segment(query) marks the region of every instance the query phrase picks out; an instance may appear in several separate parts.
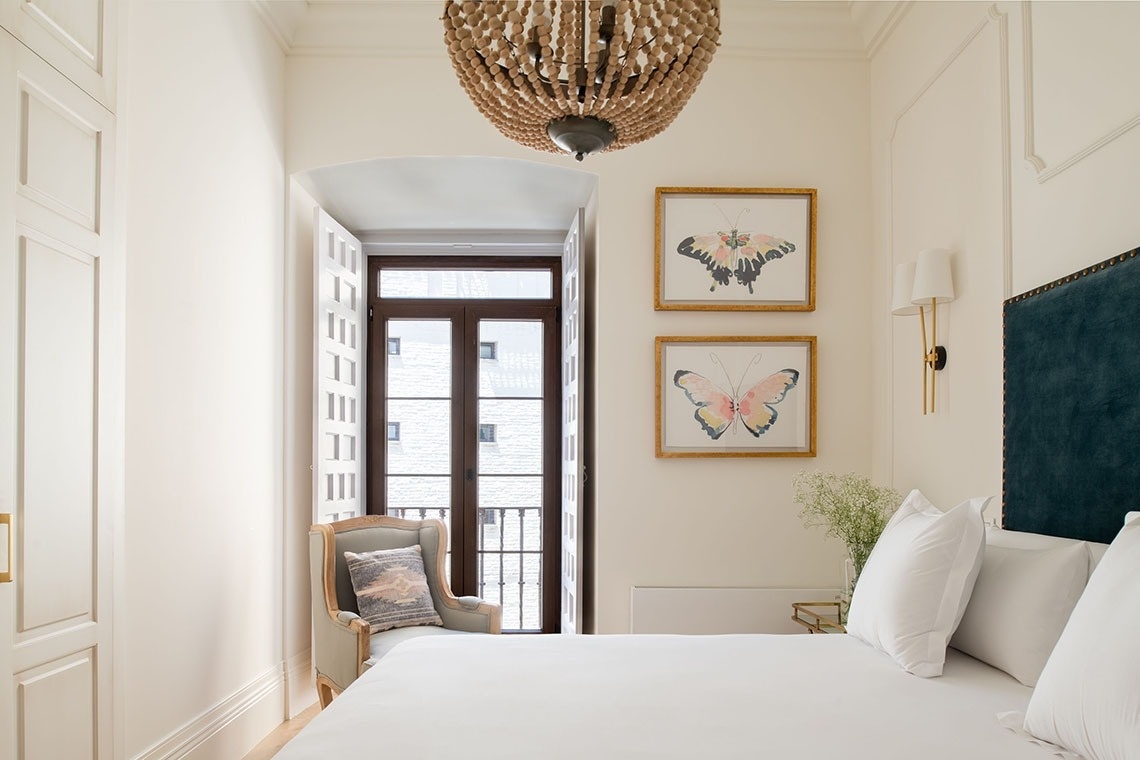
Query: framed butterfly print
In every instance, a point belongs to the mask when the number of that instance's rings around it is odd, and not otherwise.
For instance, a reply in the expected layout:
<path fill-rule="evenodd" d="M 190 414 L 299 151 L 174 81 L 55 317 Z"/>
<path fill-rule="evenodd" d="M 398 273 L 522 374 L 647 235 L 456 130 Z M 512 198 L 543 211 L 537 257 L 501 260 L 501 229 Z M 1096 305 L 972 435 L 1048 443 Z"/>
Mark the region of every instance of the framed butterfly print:
<path fill-rule="evenodd" d="M 656 338 L 656 457 L 815 457 L 816 431 L 816 338 L 812 336 L 789 336 L 687 337 L 665 336 Z"/>
<path fill-rule="evenodd" d="M 809 188 L 790 189 L 756 188 L 684 188 L 668 187 L 655 189 L 655 310 L 696 310 L 811 311 L 815 310 L 816 190 Z"/>

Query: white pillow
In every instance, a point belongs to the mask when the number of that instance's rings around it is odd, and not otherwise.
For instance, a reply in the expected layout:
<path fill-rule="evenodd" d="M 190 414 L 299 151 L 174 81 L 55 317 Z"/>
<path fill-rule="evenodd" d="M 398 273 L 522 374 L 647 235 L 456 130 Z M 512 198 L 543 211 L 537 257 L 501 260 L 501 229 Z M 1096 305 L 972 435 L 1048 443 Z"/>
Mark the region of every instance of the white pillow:
<path fill-rule="evenodd" d="M 1092 760 L 1136 760 L 1140 755 L 1140 647 L 1137 643 L 1140 623 L 1140 520 L 1133 519 L 1120 531 L 1092 575 L 1040 677 L 1026 710 L 1025 729 L 1040 739 L 1066 748 Z"/>
<path fill-rule="evenodd" d="M 988 531 L 981 569 L 962 620 L 951 641 L 951 646 L 1009 674 L 1029 687 L 1035 684 L 1087 582 L 1088 576 L 1088 550 L 1084 542 L 1070 541 L 1045 549 L 1022 549 L 996 545 L 990 541 L 992 533 Z"/>
<path fill-rule="evenodd" d="M 891 518 L 868 559 L 853 594 L 847 624 L 848 633 L 891 656 L 904 669 L 923 678 L 942 675 L 947 643 L 959 623 L 980 568 L 984 538 L 982 511 L 989 497 L 967 500 L 944 514 L 917 490 L 913 490 Z"/>
<path fill-rule="evenodd" d="M 988 527 L 986 538 L 987 545 L 998 545 L 1008 547 L 1024 549 L 1047 549 L 1075 543 L 1084 543 L 1088 549 L 1089 557 L 1088 573 L 1091 574 L 1107 549 L 1107 544 L 1049 535 L 1007 530 L 995 527 Z"/>

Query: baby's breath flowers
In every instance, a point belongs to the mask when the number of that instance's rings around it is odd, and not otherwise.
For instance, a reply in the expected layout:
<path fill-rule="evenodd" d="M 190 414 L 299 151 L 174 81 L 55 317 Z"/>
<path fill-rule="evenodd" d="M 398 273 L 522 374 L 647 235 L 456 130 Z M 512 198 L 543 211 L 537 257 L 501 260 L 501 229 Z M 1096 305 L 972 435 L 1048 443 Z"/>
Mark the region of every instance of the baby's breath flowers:
<path fill-rule="evenodd" d="M 853 588 L 875 544 L 890 518 L 901 502 L 901 495 L 892 488 L 876 486 L 868 478 L 854 473 L 838 474 L 815 471 L 799 471 L 792 480 L 795 501 L 802 505 L 800 515 L 806 527 L 825 526 L 828 534 L 844 541 L 854 566 Z"/>

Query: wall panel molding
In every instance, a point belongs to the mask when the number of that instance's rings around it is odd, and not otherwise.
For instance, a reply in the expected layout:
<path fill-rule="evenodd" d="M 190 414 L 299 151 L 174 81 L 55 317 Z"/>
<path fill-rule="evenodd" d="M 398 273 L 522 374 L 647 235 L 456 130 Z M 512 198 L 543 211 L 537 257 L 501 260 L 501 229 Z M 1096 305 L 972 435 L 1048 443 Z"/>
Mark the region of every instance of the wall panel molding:
<path fill-rule="evenodd" d="M 1033 34 L 1031 2 L 1024 0 L 1021 7 L 1022 29 L 1023 74 L 1022 78 L 1025 137 L 1025 149 L 1024 158 L 1030 169 L 1036 172 L 1037 183 L 1043 183 L 1070 168 L 1131 130 L 1140 124 L 1140 111 L 1064 158 L 1050 162 L 1039 154 L 1036 142 L 1037 120 L 1035 108 Z M 1011 294 L 1007 288 L 1007 297 Z"/>
<path fill-rule="evenodd" d="M 1011 293 L 1012 273 L 1012 198 L 1010 115 L 1011 97 L 1009 82 L 1009 38 L 1008 15 L 995 4 L 989 7 L 984 18 L 977 23 L 914 95 L 900 110 L 892 122 L 888 140 L 887 182 L 888 210 L 886 242 L 886 269 L 878 274 L 884 282 L 890 282 L 896 261 L 894 246 L 895 212 L 895 166 L 894 141 L 901 122 L 991 24 L 997 24 L 999 44 L 999 59 L 1002 159 L 1002 249 L 1003 291 L 1007 298 Z M 887 482 L 894 482 L 895 432 L 894 405 L 888 403 L 885 451 L 889 452 L 886 462 Z M 887 367 L 891 368 L 886 377 L 886 399 L 894 398 L 893 369 L 895 365 L 895 356 L 892 318 L 887 317 L 884 337 L 887 348 Z M 879 304 L 884 308 L 890 304 Z M 887 298 L 891 297 L 888 287 Z"/>

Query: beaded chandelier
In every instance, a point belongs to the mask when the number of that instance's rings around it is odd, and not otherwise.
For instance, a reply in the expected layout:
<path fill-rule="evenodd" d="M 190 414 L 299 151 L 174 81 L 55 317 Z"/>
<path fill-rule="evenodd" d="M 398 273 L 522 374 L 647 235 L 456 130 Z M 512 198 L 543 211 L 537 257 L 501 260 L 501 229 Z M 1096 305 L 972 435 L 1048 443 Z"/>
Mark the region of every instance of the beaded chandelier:
<path fill-rule="evenodd" d="M 508 138 L 533 149 L 553 152 L 566 151 L 578 158 L 605 150 L 617 150 L 654 137 L 669 126 L 691 97 L 714 55 L 719 35 L 719 0 L 505 0 L 498 2 L 447 0 L 443 19 L 446 45 L 461 84 L 477 108 Z"/>

